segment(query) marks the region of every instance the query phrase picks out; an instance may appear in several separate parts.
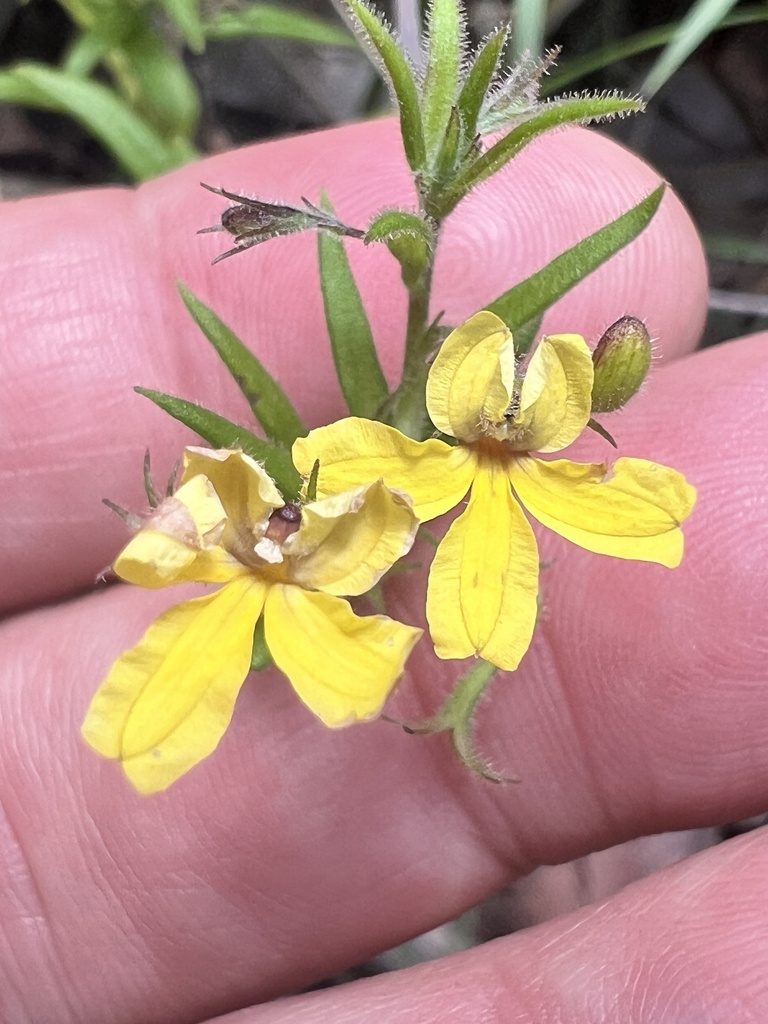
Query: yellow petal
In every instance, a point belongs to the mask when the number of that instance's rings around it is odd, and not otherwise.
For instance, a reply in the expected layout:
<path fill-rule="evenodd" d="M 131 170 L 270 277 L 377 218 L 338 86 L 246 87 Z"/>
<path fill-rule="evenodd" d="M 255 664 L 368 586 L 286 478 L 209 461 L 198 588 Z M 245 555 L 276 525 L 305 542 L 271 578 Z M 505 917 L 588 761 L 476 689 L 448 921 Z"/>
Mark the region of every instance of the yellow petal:
<path fill-rule="evenodd" d="M 590 417 L 592 385 L 594 374 L 590 350 L 580 335 L 560 335 L 542 339 L 532 356 L 521 388 L 519 413 L 508 424 L 507 439 L 515 450 L 550 452 L 558 451 L 572 443 L 584 430 Z"/>
<path fill-rule="evenodd" d="M 238 574 L 242 570 L 226 552 L 217 546 L 224 530 L 226 515 L 211 483 L 203 475 L 197 475 L 181 486 L 174 495 L 163 500 L 148 518 L 145 526 L 131 539 L 115 561 L 113 568 L 121 579 L 146 588 L 155 589 L 184 581 L 223 582 Z"/>
<path fill-rule="evenodd" d="M 396 561 L 409 551 L 414 541 L 418 524 L 409 501 L 398 492 L 394 492 L 378 482 L 308 504 L 302 509 L 302 526 L 283 544 L 283 552 L 289 559 L 289 578 L 303 587 L 332 594 L 355 596 L 367 592 Z"/>
<path fill-rule="evenodd" d="M 113 568 L 117 575 L 124 581 L 150 589 L 156 589 L 183 582 L 200 582 L 213 583 L 226 582 L 249 571 L 219 546 L 208 550 L 194 550 L 177 539 L 159 531 L 144 528 L 131 540 L 115 561 Z"/>
<path fill-rule="evenodd" d="M 185 449 L 183 478 L 184 482 L 197 474 L 202 474 L 210 480 L 220 500 L 228 518 L 221 544 L 230 551 L 242 543 L 245 534 L 248 547 L 252 550 L 265 531 L 270 515 L 274 510 L 283 506 L 284 500 L 272 480 L 261 465 L 241 451 L 234 449 L 217 450 L 193 447 Z"/>
<path fill-rule="evenodd" d="M 172 607 L 155 621 L 139 643 L 119 657 L 93 700 L 82 728 L 83 738 L 103 756 L 120 760 L 127 776 L 139 791 L 149 794 L 167 787 L 216 748 L 231 718 L 236 697 L 250 667 L 254 627 L 264 604 L 265 586 L 252 577 L 236 580 L 215 593 Z"/>
<path fill-rule="evenodd" d="M 292 450 L 295 465 L 304 476 L 309 476 L 316 459 L 320 461 L 318 481 L 318 495 L 322 497 L 336 494 L 381 479 L 387 487 L 404 492 L 412 498 L 415 514 L 421 522 L 425 522 L 453 508 L 465 495 L 470 486 L 474 470 L 474 456 L 470 449 L 450 446 L 438 439 L 416 442 L 389 426 L 362 418 L 350 417 L 310 432 L 307 437 L 297 439 Z"/>
<path fill-rule="evenodd" d="M 512 463 L 509 470 L 510 480 L 521 502 L 536 519 L 567 539 L 591 551 L 628 559 L 657 562 L 670 567 L 678 566 L 683 554 L 683 536 L 679 526 L 693 510 L 697 492 L 678 471 L 642 459 L 620 458 L 611 466 L 574 463 L 566 460 L 547 462 L 531 458 L 519 458 Z"/>
<path fill-rule="evenodd" d="M 437 551 L 430 570 L 427 599 L 427 617 L 438 657 L 449 659 L 478 655 L 503 669 L 515 670 L 529 646 L 536 620 L 539 564 L 535 538 L 522 510 L 512 495 L 506 474 L 502 468 L 484 464 L 475 479 L 468 507 L 451 526 Z"/>
<path fill-rule="evenodd" d="M 511 397 L 503 379 L 509 376 L 509 365 L 514 372 L 514 352 L 511 334 L 502 320 L 490 311 L 481 311 L 446 337 L 430 370 L 426 392 L 427 407 L 431 418 L 438 430 L 464 441 L 473 441 L 481 436 L 484 422 L 502 422 Z M 508 371 L 502 375 L 503 362 Z"/>
<path fill-rule="evenodd" d="M 305 591 L 296 586 L 279 584 L 270 588 L 265 605 L 265 635 L 268 648 L 276 664 L 288 678 L 301 700 L 328 727 L 338 727 L 376 717 L 401 674 L 408 656 L 422 631 L 382 616 L 358 617 L 352 611 L 348 603 L 338 597 Z"/>

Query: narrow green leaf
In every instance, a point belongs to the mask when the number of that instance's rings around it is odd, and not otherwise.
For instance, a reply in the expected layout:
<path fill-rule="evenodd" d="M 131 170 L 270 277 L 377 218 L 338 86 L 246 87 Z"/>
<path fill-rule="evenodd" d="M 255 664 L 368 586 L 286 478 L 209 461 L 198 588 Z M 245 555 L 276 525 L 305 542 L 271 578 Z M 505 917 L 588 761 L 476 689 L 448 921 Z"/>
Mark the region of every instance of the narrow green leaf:
<path fill-rule="evenodd" d="M 415 77 L 409 61 L 384 22 L 361 0 L 338 0 L 339 9 L 351 20 L 373 61 L 390 86 L 399 109 L 401 133 L 405 152 L 409 165 L 413 171 L 424 171 L 426 159 L 426 150 L 422 124 L 419 97 Z"/>
<path fill-rule="evenodd" d="M 105 63 L 116 79 L 124 98 L 136 113 L 140 115 L 166 139 L 182 136 L 190 145 L 200 117 L 200 98 L 198 89 L 183 60 L 161 34 L 157 32 L 149 22 L 143 21 L 134 32 L 125 39 L 119 49 L 109 51 L 105 57 Z"/>
<path fill-rule="evenodd" d="M 755 264 L 768 265 L 768 241 L 732 235 L 718 234 L 708 234 L 703 237 L 708 257 L 718 259 Z"/>
<path fill-rule="evenodd" d="M 649 97 L 653 96 L 668 80 L 690 55 L 722 21 L 739 0 L 696 0 L 680 23 L 675 34 L 658 58 L 640 88 L 641 93 Z"/>
<path fill-rule="evenodd" d="M 159 175 L 179 164 L 174 152 L 155 131 L 106 86 L 42 64 L 22 63 L 0 73 L 0 102 L 10 102 L 67 114 L 77 121 L 110 151 L 116 161 L 131 178 L 141 180 Z"/>
<path fill-rule="evenodd" d="M 641 110 L 643 106 L 642 100 L 615 95 L 594 96 L 585 95 L 568 97 L 542 105 L 537 113 L 512 130 L 470 165 L 435 202 L 435 216 L 444 217 L 477 185 L 498 171 L 535 138 L 563 124 L 583 124 Z"/>
<path fill-rule="evenodd" d="M 214 448 L 238 448 L 263 464 L 287 501 L 297 500 L 301 487 L 301 478 L 293 463 L 287 450 L 259 437 L 243 427 L 198 404 L 151 389 L 135 386 L 134 391 L 148 399 L 201 437 Z"/>
<path fill-rule="evenodd" d="M 547 12 L 547 0 L 515 0 L 513 15 L 514 30 L 513 35 L 513 46 L 515 55 L 521 55 L 527 51 L 534 56 L 543 52 Z"/>
<path fill-rule="evenodd" d="M 458 98 L 458 107 L 464 126 L 467 142 L 471 141 L 477 133 L 478 118 L 483 101 L 493 81 L 503 55 L 509 32 L 508 26 L 504 25 L 488 37 L 481 46 L 473 61 Z"/>
<path fill-rule="evenodd" d="M 318 253 L 321 285 L 327 326 L 338 380 L 351 415 L 373 418 L 388 396 L 388 387 L 377 356 L 373 335 L 360 293 L 351 270 L 344 243 L 340 237 L 323 232 L 318 232 Z"/>
<path fill-rule="evenodd" d="M 517 326 L 514 332 L 514 346 L 516 354 L 523 354 L 528 352 L 539 335 L 540 334 L 543 317 L 540 315 L 529 320 Z"/>
<path fill-rule="evenodd" d="M 286 394 L 256 356 L 217 315 L 213 310 L 198 298 L 182 283 L 178 281 L 177 286 L 182 299 L 193 318 L 224 363 L 246 399 L 254 415 L 270 440 L 289 448 L 297 437 L 306 435 L 308 431 Z"/>
<path fill-rule="evenodd" d="M 200 54 L 205 48 L 205 38 L 200 9 L 200 0 L 159 0 L 160 4 L 164 9 L 169 18 L 175 23 L 191 50 Z"/>
<path fill-rule="evenodd" d="M 465 41 L 464 34 L 463 16 L 458 0 L 431 0 L 427 24 L 428 47 L 426 61 L 426 71 L 423 88 L 422 119 L 425 142 L 429 159 L 433 160 L 443 147 L 443 141 L 457 96 Z"/>
<path fill-rule="evenodd" d="M 268 3 L 253 3 L 241 10 L 220 11 L 205 22 L 204 31 L 209 40 L 222 40 L 249 37 L 283 38 L 310 44 L 350 47 L 357 46 L 354 37 L 344 29 L 311 14 Z"/>
<path fill-rule="evenodd" d="M 84 78 L 90 75 L 102 60 L 107 46 L 100 37 L 93 32 L 83 31 L 76 37 L 66 52 L 61 68 L 66 74 Z"/>
<path fill-rule="evenodd" d="M 504 293 L 486 307 L 504 320 L 513 332 L 520 326 L 541 315 L 567 292 L 640 234 L 651 221 L 661 202 L 666 187 L 662 185 L 631 209 L 561 254 L 533 275 Z"/>
<path fill-rule="evenodd" d="M 615 39 L 605 46 L 568 60 L 549 76 L 542 88 L 543 93 L 550 95 L 560 92 L 564 87 L 585 76 L 633 56 L 663 46 L 676 35 L 680 22 L 658 26 L 622 39 Z M 746 7 L 738 10 L 722 20 L 713 32 L 736 26 L 768 21 L 768 6 L 763 5 L 759 7 Z"/>

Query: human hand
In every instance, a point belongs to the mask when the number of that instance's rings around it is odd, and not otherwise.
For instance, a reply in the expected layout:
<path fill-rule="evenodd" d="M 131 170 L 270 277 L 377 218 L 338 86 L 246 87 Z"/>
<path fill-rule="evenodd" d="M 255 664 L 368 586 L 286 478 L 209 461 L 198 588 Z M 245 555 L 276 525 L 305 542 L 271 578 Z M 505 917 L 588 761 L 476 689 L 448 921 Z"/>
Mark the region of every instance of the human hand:
<path fill-rule="evenodd" d="M 266 1004 L 444 921 L 537 865 L 563 861 L 641 834 L 711 824 L 763 811 L 768 772 L 764 672 L 767 521 L 762 482 L 768 460 L 763 412 L 768 377 L 762 337 L 686 357 L 699 335 L 706 297 L 703 257 L 690 223 L 672 196 L 640 239 L 566 297 L 547 318 L 549 330 L 580 331 L 593 341 L 607 324 L 628 312 L 645 318 L 665 353 L 645 392 L 611 423 L 623 452 L 674 465 L 699 488 L 699 504 L 686 528 L 687 555 L 678 570 L 605 559 L 544 538 L 546 615 L 520 672 L 499 678 L 481 712 L 479 743 L 499 765 L 523 778 L 518 787 L 482 783 L 455 763 L 444 737 L 412 738 L 383 722 L 331 734 L 311 717 L 277 673 L 260 674 L 244 686 L 232 726 L 215 754 L 164 794 L 143 799 L 79 740 L 79 722 L 110 664 L 177 595 L 118 588 L 84 594 L 124 540 L 121 526 L 99 504 L 101 496 L 141 508 L 140 464 L 148 444 L 158 468 L 169 468 L 190 435 L 130 389 L 138 383 L 190 397 L 238 418 L 243 400 L 177 299 L 173 280 L 180 277 L 250 343 L 314 425 L 342 414 L 323 325 L 312 239 L 286 238 L 211 268 L 220 238 L 192 234 L 218 217 L 221 203 L 197 187 L 199 179 L 288 201 L 328 188 L 340 216 L 356 225 L 382 204 L 409 201 L 409 185 L 394 124 L 374 123 L 221 155 L 141 188 L 73 194 L 0 207 L 3 456 L 0 506 L 6 541 L 2 594 L 0 717 L 2 908 L 0 912 L 0 1002 L 3 1024 L 182 1024 L 244 1008 L 231 1024 L 572 1020 L 653 1024 L 668 1020 L 736 1024 L 768 1018 L 765 839 L 759 834 L 721 846 L 632 887 L 602 905 L 445 961 L 337 989 Z M 543 138 L 462 207 L 446 226 L 434 292 L 450 323 L 457 321 L 641 198 L 657 184 L 653 172 L 600 136 L 570 130 Z M 395 371 L 405 307 L 397 267 L 384 251 L 350 247 L 387 369 Z M 423 640 L 415 652 L 395 706 L 410 714 L 434 707 L 452 673 Z M 417 598 L 392 609 L 403 621 L 415 621 Z"/>

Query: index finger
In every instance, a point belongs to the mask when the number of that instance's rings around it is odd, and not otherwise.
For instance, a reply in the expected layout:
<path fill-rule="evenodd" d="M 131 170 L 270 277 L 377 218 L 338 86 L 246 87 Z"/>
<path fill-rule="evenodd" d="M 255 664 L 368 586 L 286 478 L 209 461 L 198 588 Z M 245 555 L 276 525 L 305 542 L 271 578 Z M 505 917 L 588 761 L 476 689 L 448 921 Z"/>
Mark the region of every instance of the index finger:
<path fill-rule="evenodd" d="M 221 250 L 219 235 L 194 236 L 194 229 L 217 222 L 223 204 L 197 185 L 200 180 L 287 201 L 329 190 L 340 218 L 362 226 L 383 205 L 413 206 L 414 198 L 394 122 L 374 122 L 258 146 L 211 158 L 145 185 L 136 192 L 115 189 L 76 193 L 0 206 L 0 423 L 5 441 L 0 470 L 0 519 L 4 522 L 8 549 L 0 611 L 55 599 L 85 588 L 113 557 L 123 538 L 122 526 L 99 505 L 105 496 L 129 508 L 143 508 L 140 465 L 146 446 L 166 472 L 190 434 L 130 390 L 137 383 L 193 399 L 241 421 L 250 419 L 241 396 L 189 317 L 174 289 L 181 278 L 255 350 L 313 425 L 343 413 L 330 357 L 318 284 L 314 238 L 285 237 L 212 268 L 209 260 Z M 654 171 L 602 136 L 570 129 L 539 139 L 507 170 L 482 187 L 448 220 L 438 256 L 432 313 L 445 309 L 447 321 L 459 321 L 562 251 L 635 204 L 659 183 Z M 547 326 L 596 338 L 606 325 L 629 311 L 645 318 L 669 356 L 693 347 L 703 321 L 706 280 L 702 251 L 693 226 L 676 197 L 668 196 L 646 233 L 564 298 L 548 317 Z M 396 379 L 406 310 L 398 266 L 383 248 L 355 246 L 349 248 L 387 374 Z"/>

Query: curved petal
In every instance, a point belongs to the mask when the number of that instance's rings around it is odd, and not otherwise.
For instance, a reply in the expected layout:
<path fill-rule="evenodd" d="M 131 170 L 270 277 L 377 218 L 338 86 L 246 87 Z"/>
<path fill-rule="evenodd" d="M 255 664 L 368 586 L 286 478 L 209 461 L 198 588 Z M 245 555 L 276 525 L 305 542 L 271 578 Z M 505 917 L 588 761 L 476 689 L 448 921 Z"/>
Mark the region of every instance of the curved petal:
<path fill-rule="evenodd" d="M 264 605 L 265 585 L 252 578 L 236 580 L 217 592 L 173 607 L 154 622 L 139 643 L 119 657 L 92 701 L 81 731 L 85 740 L 103 756 L 121 761 L 126 775 L 139 791 L 150 794 L 168 786 L 216 748 L 231 718 L 235 700 L 250 667 L 254 627 Z"/>
<path fill-rule="evenodd" d="M 518 503 L 513 498 L 505 472 L 499 467 L 484 467 L 477 473 L 468 507 L 452 525 L 438 548 L 430 570 L 427 599 L 427 616 L 437 656 L 448 660 L 478 655 L 503 669 L 515 670 L 529 647 L 536 621 L 539 565 L 537 546 L 531 527 Z"/>
<path fill-rule="evenodd" d="M 156 589 L 183 582 L 224 583 L 250 571 L 220 546 L 209 549 L 195 550 L 174 537 L 157 530 L 145 528 L 136 534 L 120 554 L 113 565 L 114 572 L 124 581 L 150 589 Z"/>
<path fill-rule="evenodd" d="M 510 480 L 521 502 L 536 519 L 567 539 L 591 551 L 628 559 L 656 562 L 669 567 L 678 566 L 683 554 L 683 536 L 679 526 L 690 514 L 695 504 L 696 491 L 678 471 L 645 460 L 630 458 L 619 458 L 613 466 L 574 463 L 567 460 L 547 462 L 531 458 L 520 458 L 509 465 Z"/>
<path fill-rule="evenodd" d="M 328 727 L 338 727 L 378 717 L 384 703 L 403 671 L 406 660 L 423 631 L 381 616 L 357 617 L 345 600 L 325 594 L 305 591 L 296 586 L 279 584 L 272 587 L 267 596 L 264 621 L 267 646 L 276 664 L 288 678 L 300 699 Z"/>
<path fill-rule="evenodd" d="M 387 487 L 404 492 L 412 498 L 415 516 L 423 523 L 442 514 L 457 505 L 468 491 L 474 473 L 475 457 L 469 449 L 451 446 L 440 440 L 414 441 L 390 426 L 362 418 L 350 417 L 324 427 L 311 431 L 308 436 L 296 439 L 292 451 L 295 465 L 306 478 L 311 473 L 315 460 L 319 460 L 318 491 L 319 496 L 329 496 L 381 479 Z"/>
<path fill-rule="evenodd" d="M 245 541 L 250 553 L 267 528 L 270 514 L 284 505 L 284 500 L 271 478 L 260 464 L 238 449 L 224 449 L 218 450 L 194 447 L 185 449 L 182 481 L 186 481 L 197 474 L 202 474 L 210 480 L 227 515 L 227 523 L 221 543 L 229 550 L 236 550 Z"/>
<path fill-rule="evenodd" d="M 514 419 L 509 423 L 507 439 L 515 450 L 550 452 L 558 451 L 572 443 L 585 429 L 591 413 L 591 396 L 594 373 L 591 353 L 583 338 L 578 335 L 559 335 L 542 339 L 533 354 L 525 374 L 520 394 L 520 408 Z"/>
<path fill-rule="evenodd" d="M 174 495 L 163 500 L 150 516 L 146 524 L 128 543 L 116 560 L 113 567 L 118 576 L 127 582 L 152 589 L 160 588 L 186 580 L 213 582 L 225 581 L 239 572 L 229 556 L 217 546 L 225 527 L 226 515 L 211 482 L 204 475 L 196 475 L 181 486 Z"/>
<path fill-rule="evenodd" d="M 511 397 L 503 381 L 502 359 L 514 369 L 514 352 L 511 334 L 502 320 L 490 311 L 481 311 L 452 332 L 444 341 L 429 372 L 426 394 L 428 412 L 437 429 L 460 440 L 473 441 L 481 436 L 483 422 L 502 422 Z"/>
<path fill-rule="evenodd" d="M 408 499 L 379 482 L 305 505 L 302 511 L 302 526 L 283 545 L 284 554 L 290 559 L 289 575 L 292 581 L 306 588 L 323 591 L 330 594 L 355 596 L 367 592 L 396 561 L 410 550 L 419 525 Z"/>

